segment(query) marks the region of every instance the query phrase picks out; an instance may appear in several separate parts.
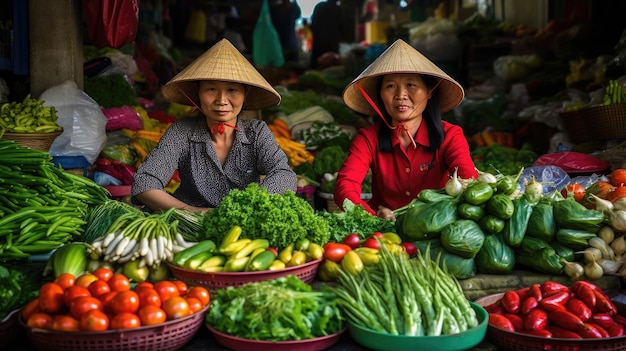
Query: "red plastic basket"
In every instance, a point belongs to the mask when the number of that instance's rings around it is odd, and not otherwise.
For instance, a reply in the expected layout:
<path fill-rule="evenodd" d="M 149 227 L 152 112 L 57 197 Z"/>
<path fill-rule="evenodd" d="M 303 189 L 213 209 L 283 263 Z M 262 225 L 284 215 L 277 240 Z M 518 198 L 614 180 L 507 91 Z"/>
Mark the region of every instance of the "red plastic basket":
<path fill-rule="evenodd" d="M 66 332 L 27 327 L 22 318 L 18 320 L 25 329 L 31 341 L 36 348 L 43 351 L 69 351 L 78 350 L 101 351 L 124 350 L 157 350 L 161 351 L 172 350 L 178 350 L 192 339 L 203 324 L 205 313 L 209 306 L 189 316 L 152 326 L 146 326 L 133 329 L 115 330 L 100 332 Z"/>
<path fill-rule="evenodd" d="M 239 286 L 251 282 L 263 281 L 277 278 L 288 275 L 295 275 L 301 280 L 306 283 L 311 283 L 314 279 L 322 259 L 319 259 L 300 265 L 277 270 L 268 270 L 256 272 L 212 272 L 206 273 L 187 269 L 167 263 L 171 272 L 174 277 L 190 285 L 206 287 L 211 293 L 215 293 L 216 290 L 226 288 L 230 286 Z"/>
<path fill-rule="evenodd" d="M 269 341 L 246 339 L 233 336 L 220 332 L 210 326 L 206 322 L 205 325 L 212 333 L 218 343 L 231 350 L 240 351 L 317 351 L 324 350 L 335 344 L 346 330 L 346 327 L 337 333 L 311 339 L 275 342 Z"/>
<path fill-rule="evenodd" d="M 626 350 L 626 336 L 597 339 L 576 339 L 554 338 L 547 338 L 514 332 L 508 331 L 488 324 L 487 335 L 488 340 L 497 346 L 499 351 L 539 351 L 543 350 L 548 351 L 622 351 Z M 483 307 L 494 303 L 504 295 L 502 292 L 477 299 L 475 302 Z"/>
<path fill-rule="evenodd" d="M 5 349 L 12 344 L 15 339 L 18 335 L 19 330 L 20 326 L 18 321 L 20 309 L 16 309 L 9 313 L 4 319 L 0 320 L 0 349 Z"/>

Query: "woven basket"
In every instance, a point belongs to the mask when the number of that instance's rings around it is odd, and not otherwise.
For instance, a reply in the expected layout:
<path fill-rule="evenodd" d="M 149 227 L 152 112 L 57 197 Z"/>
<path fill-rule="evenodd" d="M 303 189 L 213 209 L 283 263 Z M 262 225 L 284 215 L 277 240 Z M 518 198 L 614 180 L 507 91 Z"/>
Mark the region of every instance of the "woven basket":
<path fill-rule="evenodd" d="M 496 327 L 492 325 L 488 325 L 487 334 L 487 339 L 497 346 L 500 351 L 535 351 L 539 350 L 562 351 L 621 351 L 626 350 L 626 336 L 604 338 L 600 339 L 577 339 L 555 338 L 547 338 L 509 331 Z M 475 301 L 478 305 L 487 306 L 501 299 L 504 293 L 498 293 L 479 298 Z"/>
<path fill-rule="evenodd" d="M 322 259 L 319 259 L 300 265 L 277 270 L 269 270 L 254 272 L 213 272 L 207 273 L 183 268 L 167 263 L 173 276 L 189 285 L 206 287 L 213 295 L 218 289 L 223 289 L 231 286 L 236 287 L 247 283 L 274 279 L 288 275 L 295 275 L 303 282 L 309 284 L 313 282 Z"/>
<path fill-rule="evenodd" d="M 55 132 L 47 133 L 13 133 L 5 132 L 0 139 L 7 140 L 12 140 L 18 143 L 23 147 L 27 147 L 44 151 L 49 151 L 52 144 L 57 137 L 62 134 L 63 130 Z"/>
<path fill-rule="evenodd" d="M 586 121 L 587 128 L 590 132 L 593 139 L 605 140 L 618 139 L 622 139 L 626 138 L 626 103 L 621 103 L 619 104 L 614 104 L 592 107 L 581 110 Z"/>
<path fill-rule="evenodd" d="M 132 329 L 114 330 L 99 332 L 72 332 L 49 330 L 27 327 L 22 317 L 19 322 L 26 331 L 32 343 L 40 351 L 72 351 L 77 350 L 102 351 L 125 350 L 147 350 L 172 351 L 180 349 L 194 337 L 204 322 L 204 317 L 209 305 L 205 308 L 191 315 L 178 319 L 151 326 L 144 326 Z"/>
<path fill-rule="evenodd" d="M 571 141 L 575 143 L 583 143 L 592 140 L 592 136 L 589 128 L 587 125 L 587 121 L 585 115 L 579 110 L 575 110 L 571 111 L 561 112 L 558 114 L 565 124 L 566 130 L 569 136 Z"/>

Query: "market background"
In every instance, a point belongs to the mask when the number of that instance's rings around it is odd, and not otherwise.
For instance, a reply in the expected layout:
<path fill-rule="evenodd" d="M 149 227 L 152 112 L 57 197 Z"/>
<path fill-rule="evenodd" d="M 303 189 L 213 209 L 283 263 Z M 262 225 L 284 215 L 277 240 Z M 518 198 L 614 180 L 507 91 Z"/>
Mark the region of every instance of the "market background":
<path fill-rule="evenodd" d="M 327 145 L 346 145 L 345 133 L 372 122 L 339 105 L 342 89 L 395 39 L 402 38 L 424 53 L 465 87 L 466 97 L 462 104 L 444 118 L 462 126 L 474 153 L 483 147 L 506 142 L 509 149 L 483 163 L 486 153 L 474 159 L 483 171 L 508 170 L 533 166 L 538 160 L 567 167 L 564 182 L 580 176 L 601 175 L 624 165 L 622 143 L 626 135 L 622 118 L 600 128 L 589 118 L 574 112 L 600 101 L 608 80 L 617 80 L 624 86 L 626 66 L 626 39 L 622 17 L 626 4 L 619 0 L 596 2 L 589 0 L 565 1 L 376 1 L 376 12 L 367 20 L 363 20 L 364 1 L 347 0 L 340 5 L 346 24 L 339 52 L 326 55 L 320 69 L 311 69 L 307 50 L 300 51 L 298 60 L 280 64 L 257 65 L 258 70 L 283 94 L 283 103 L 276 108 L 250 112 L 244 117 L 265 119 L 270 125 L 278 117 L 288 122 L 291 140 L 303 137 L 296 125 L 303 122 L 324 122 L 337 140 L 324 140 L 310 151 L 314 155 Z M 254 33 L 262 1 L 141 1 L 138 14 L 138 28 L 134 42 L 115 48 L 94 46 L 85 22 L 84 2 L 78 1 L 14 0 L 0 2 L 0 98 L 0 102 L 20 101 L 27 96 L 61 99 L 56 89 L 70 81 L 89 94 L 106 112 L 108 127 L 104 135 L 100 132 L 85 153 L 63 150 L 53 156 L 66 169 L 89 176 L 108 188 L 117 199 L 127 201 L 133 169 L 154 144 L 169 122 L 189 114 L 189 110 L 168 104 L 159 94 L 159 87 L 211 45 L 208 41 L 195 40 L 184 34 L 191 21 L 175 22 L 177 11 L 183 11 L 189 19 L 193 11 L 226 5 L 237 7 L 238 26 L 233 29 L 240 34 L 246 48 L 243 52 L 254 64 Z M 518 273 L 486 280 L 480 277 L 464 280 L 463 287 L 473 298 L 501 291 L 507 287 L 524 286 L 546 279 L 546 275 L 524 272 Z M 332 210 L 334 205 L 327 192 L 305 187 L 300 192 L 318 210 Z M 580 158 L 560 160 L 558 154 L 569 151 L 594 157 L 593 163 L 579 162 Z M 621 280 L 608 277 L 601 282 L 608 291 L 621 292 Z M 103 78 L 109 76 L 119 85 L 104 87 Z M 525 158 L 512 156 L 509 150 L 524 151 Z M 310 2 L 300 1 L 301 8 L 313 10 Z M 342 349 L 357 349 L 347 341 Z M 323 184 L 323 174 L 313 174 Z M 302 34 L 302 21 L 295 30 Z"/>

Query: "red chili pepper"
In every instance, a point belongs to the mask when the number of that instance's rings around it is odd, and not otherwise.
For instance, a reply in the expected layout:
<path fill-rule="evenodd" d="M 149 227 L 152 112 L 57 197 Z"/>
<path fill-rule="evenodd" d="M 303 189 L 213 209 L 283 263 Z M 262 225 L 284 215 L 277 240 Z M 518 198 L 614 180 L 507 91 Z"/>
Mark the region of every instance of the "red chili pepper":
<path fill-rule="evenodd" d="M 552 333 L 553 337 L 558 338 L 578 339 L 582 339 L 582 338 L 579 334 L 574 331 L 569 330 L 552 324 L 551 324 L 545 328 Z"/>
<path fill-rule="evenodd" d="M 596 306 L 595 306 L 598 311 L 603 312 L 610 313 L 608 314 L 613 315 L 617 313 L 617 311 L 616 307 L 613 303 L 602 291 L 594 290 L 594 291 L 596 298 Z"/>
<path fill-rule="evenodd" d="M 504 316 L 500 314 L 494 314 L 490 313 L 488 319 L 488 323 L 493 326 L 509 331 L 515 331 L 515 329 L 513 323 L 508 319 Z"/>
<path fill-rule="evenodd" d="M 542 297 L 543 299 L 543 294 L 541 290 L 541 285 L 537 283 L 533 284 L 532 284 L 530 288 L 529 295 L 533 297 L 538 301 L 541 301 Z"/>
<path fill-rule="evenodd" d="M 601 326 L 595 323 L 587 323 L 589 324 L 596 328 L 599 331 L 603 338 L 607 338 L 610 337 L 610 336 L 607 330 Z"/>
<path fill-rule="evenodd" d="M 525 334 L 532 335 L 547 338 L 552 338 L 553 336 L 551 332 L 549 330 L 545 329 L 542 329 L 538 330 L 533 330 L 523 331 L 521 332 Z"/>
<path fill-rule="evenodd" d="M 585 324 L 579 317 L 569 312 L 564 309 L 554 310 L 549 313 L 549 321 L 553 323 L 558 326 L 562 327 L 569 330 L 577 330 Z"/>
<path fill-rule="evenodd" d="M 617 315 L 617 314 L 613 316 L 613 318 L 615 322 L 624 326 L 626 326 L 626 318 L 625 316 Z"/>
<path fill-rule="evenodd" d="M 566 310 L 576 315 L 584 322 L 588 321 L 592 315 L 592 310 L 581 300 L 577 298 L 571 298 L 565 305 Z"/>
<path fill-rule="evenodd" d="M 536 298 L 532 296 L 528 296 L 524 301 L 523 299 L 520 310 L 521 314 L 525 315 L 538 306 L 538 302 Z"/>
<path fill-rule="evenodd" d="M 524 287 L 514 291 L 518 294 L 519 298 L 520 296 L 520 301 L 522 301 L 527 297 L 529 296 L 530 292 L 530 287 Z"/>
<path fill-rule="evenodd" d="M 571 290 L 575 293 L 577 297 L 585 303 L 588 307 L 593 309 L 597 303 L 597 299 L 593 289 L 591 285 L 584 281 L 580 280 L 575 282 L 572 286 Z"/>
<path fill-rule="evenodd" d="M 594 325 L 587 323 L 583 323 L 583 325 L 576 330 L 583 338 L 602 338 L 602 334 Z"/>
<path fill-rule="evenodd" d="M 570 291 L 561 291 L 555 293 L 552 295 L 546 297 L 545 294 L 543 299 L 539 303 L 540 307 L 547 311 L 553 311 L 558 309 L 565 310 L 565 305 L 570 297 Z"/>
<path fill-rule="evenodd" d="M 609 328 L 608 328 L 607 332 L 609 333 L 610 337 L 624 336 L 625 334 L 625 329 L 623 325 L 615 323 L 617 324 L 615 324 Z"/>
<path fill-rule="evenodd" d="M 549 321 L 547 312 L 540 308 L 535 308 L 528 313 L 524 318 L 523 316 L 524 324 L 524 329 L 529 331 L 532 330 L 538 330 L 545 329 Z"/>
<path fill-rule="evenodd" d="M 606 329 L 609 328 L 614 325 L 617 324 L 611 315 L 607 313 L 596 313 L 591 316 L 591 320 L 588 322 L 592 322 Z"/>
<path fill-rule="evenodd" d="M 503 314 L 504 312 L 502 308 L 499 304 L 500 303 L 494 303 L 484 307 L 487 312 L 490 313 L 499 314 Z"/>
<path fill-rule="evenodd" d="M 516 291 L 510 290 L 505 292 L 501 300 L 501 304 L 505 312 L 516 314 L 520 312 L 520 306 L 521 302 L 520 297 Z"/>
<path fill-rule="evenodd" d="M 547 294 L 552 292 L 569 291 L 569 287 L 563 284 L 557 282 L 551 281 L 547 281 L 541 284 L 541 290 L 544 297 Z"/>
<path fill-rule="evenodd" d="M 510 320 L 514 327 L 515 331 L 522 331 L 524 328 L 524 324 L 523 320 L 521 316 L 514 314 L 507 313 L 503 314 L 503 316 Z"/>

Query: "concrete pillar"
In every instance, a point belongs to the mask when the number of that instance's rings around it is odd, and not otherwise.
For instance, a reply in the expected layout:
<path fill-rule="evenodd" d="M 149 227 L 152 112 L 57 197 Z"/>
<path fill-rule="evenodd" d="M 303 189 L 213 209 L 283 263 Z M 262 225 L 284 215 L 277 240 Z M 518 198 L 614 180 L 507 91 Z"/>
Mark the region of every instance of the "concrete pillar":
<path fill-rule="evenodd" d="M 31 93 L 33 97 L 37 97 L 45 90 L 68 80 L 74 80 L 79 88 L 83 90 L 83 50 L 81 18 L 82 18 L 82 2 L 75 0 L 29 0 L 30 78 Z"/>

